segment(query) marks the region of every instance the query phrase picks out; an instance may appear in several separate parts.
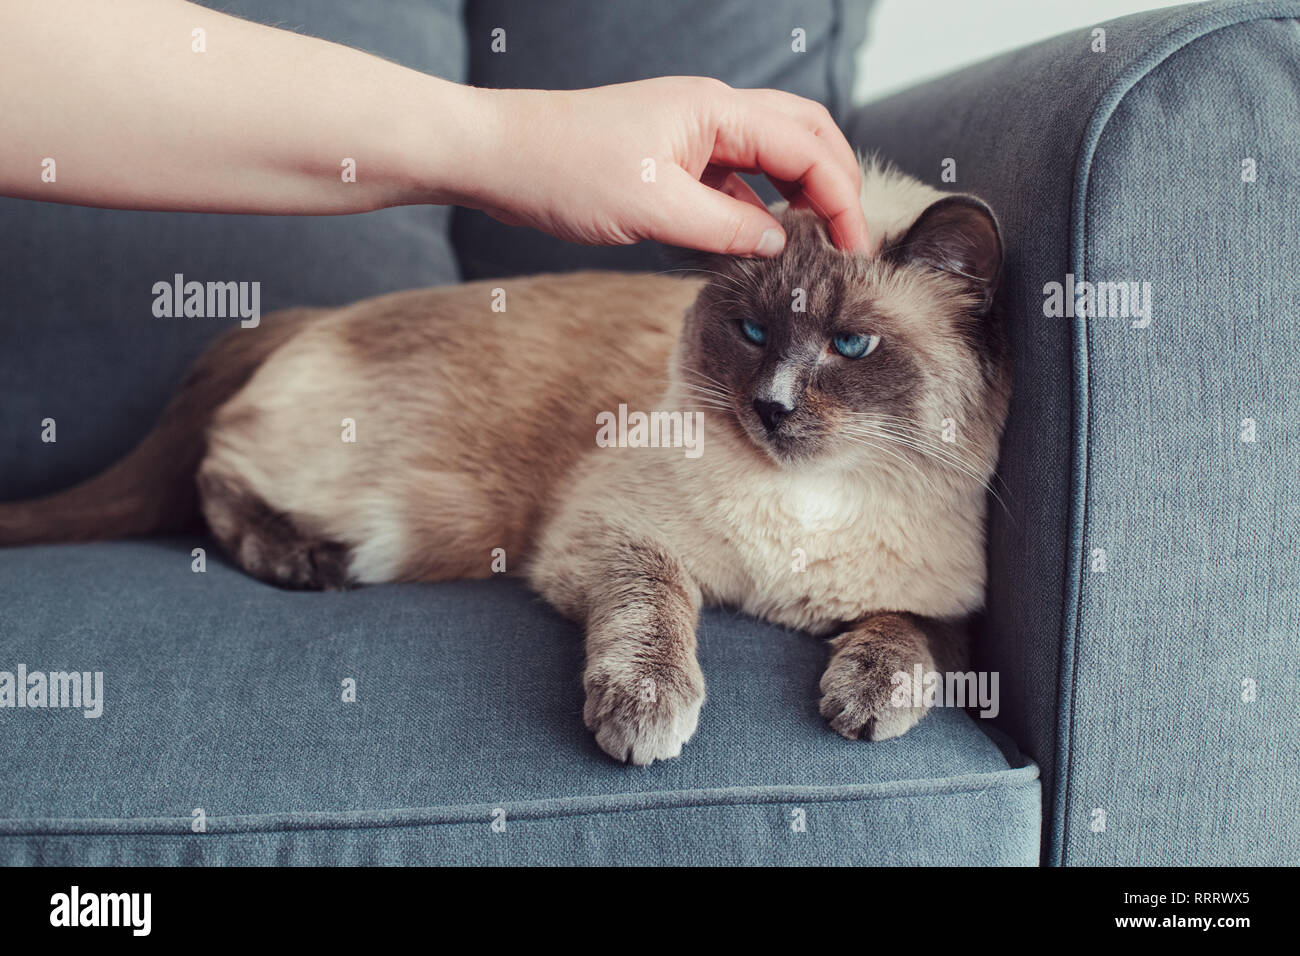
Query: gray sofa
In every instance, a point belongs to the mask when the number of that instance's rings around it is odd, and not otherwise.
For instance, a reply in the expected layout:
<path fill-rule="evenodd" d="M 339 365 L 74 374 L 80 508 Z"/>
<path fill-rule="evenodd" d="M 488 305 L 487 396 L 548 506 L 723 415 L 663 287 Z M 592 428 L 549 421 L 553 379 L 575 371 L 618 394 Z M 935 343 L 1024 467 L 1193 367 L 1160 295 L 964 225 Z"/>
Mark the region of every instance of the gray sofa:
<path fill-rule="evenodd" d="M 719 610 L 703 615 L 699 651 L 711 692 L 697 735 L 678 760 L 635 769 L 608 761 L 582 728 L 579 634 L 519 585 L 500 580 L 319 594 L 279 592 L 241 575 L 203 537 L 0 550 L 0 670 L 103 672 L 103 713 L 0 707 L 0 863 L 538 863 L 953 864 L 1280 863 L 1300 861 L 1300 503 L 1300 321 L 1300 0 L 1208 2 L 1105 23 L 1105 52 L 1085 29 L 850 111 L 847 92 L 870 4 L 856 0 L 633 4 L 578 0 L 541 4 L 396 0 L 377 12 L 358 4 L 240 0 L 221 9 L 347 43 L 449 78 L 495 86 L 576 87 L 667 73 L 711 74 L 741 86 L 777 86 L 828 102 L 859 149 L 877 149 L 936 186 L 975 191 L 1000 213 L 1008 248 L 1004 301 L 1012 323 L 1016 389 L 990 538 L 991 577 L 978 665 L 1000 673 L 1001 711 L 993 721 L 938 708 L 903 738 L 875 744 L 844 742 L 817 715 L 822 642 Z M 51 491 L 94 474 L 142 437 L 193 357 L 230 322 L 152 317 L 152 284 L 177 274 L 262 282 L 263 307 L 340 303 L 399 288 L 577 267 L 656 268 L 657 250 L 576 248 L 460 211 L 415 207 L 345 218 L 256 218 L 117 212 L 0 200 L 6 248 L 0 278 L 0 501 Z M 1150 285 L 1150 316 L 1054 317 L 1045 289 L 1068 278 Z M 493 28 L 507 29 L 507 54 L 489 52 Z M 792 29 L 807 31 L 807 53 L 790 50 Z"/>

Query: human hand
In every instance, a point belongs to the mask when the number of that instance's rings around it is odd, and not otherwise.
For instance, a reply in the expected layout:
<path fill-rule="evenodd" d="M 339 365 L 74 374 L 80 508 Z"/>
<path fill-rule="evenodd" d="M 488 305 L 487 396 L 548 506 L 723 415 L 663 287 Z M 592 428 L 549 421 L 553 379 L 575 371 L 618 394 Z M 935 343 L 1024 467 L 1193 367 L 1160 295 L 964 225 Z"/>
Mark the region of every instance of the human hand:
<path fill-rule="evenodd" d="M 645 239 L 732 255 L 777 255 L 785 245 L 784 231 L 738 172 L 763 172 L 793 205 L 811 208 L 822 216 L 837 247 L 847 252 L 869 253 L 871 245 L 859 198 L 860 174 L 856 156 L 824 106 L 777 90 L 735 90 L 716 80 L 691 77 L 666 77 L 577 91 L 472 90 L 481 101 L 474 108 L 487 124 L 487 133 L 473 142 L 454 201 L 477 208 L 510 225 L 528 225 L 566 240 L 589 244 L 627 244 Z"/>
<path fill-rule="evenodd" d="M 826 110 L 812 101 L 776 90 L 737 90 L 705 77 L 669 77 L 576 91 L 485 90 L 451 83 L 342 46 L 230 17 L 192 4 L 137 0 L 61 0 L 56 18 L 41 4 L 0 5 L 0 31 L 18 52 L 0 59 L 0 110 L 7 132 L 0 140 L 0 195 L 116 208 L 286 215 L 344 214 L 418 203 L 457 203 L 482 209 L 504 222 L 532 226 L 567 240 L 591 244 L 625 244 L 647 239 L 736 256 L 780 253 L 785 233 L 737 172 L 764 172 L 792 203 L 821 213 L 838 248 L 852 252 L 872 251 L 858 197 L 859 170 L 852 150 Z M 77 174 L 46 180 L 31 159 L 35 146 Z M 200 14 L 213 49 L 199 63 L 185 42 Z M 65 52 L 66 67 L 49 76 L 42 52 L 53 43 Z M 179 108 L 206 121 L 175 130 L 171 124 Z M 39 83 L 40 101 L 25 94 Z"/>

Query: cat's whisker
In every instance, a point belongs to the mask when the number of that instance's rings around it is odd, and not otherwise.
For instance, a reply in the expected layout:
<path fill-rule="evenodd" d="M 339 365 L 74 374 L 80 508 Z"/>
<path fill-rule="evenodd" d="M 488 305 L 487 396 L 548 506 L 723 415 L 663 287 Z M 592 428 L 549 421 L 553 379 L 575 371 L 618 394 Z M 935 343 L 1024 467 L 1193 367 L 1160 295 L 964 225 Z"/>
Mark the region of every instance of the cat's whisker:
<path fill-rule="evenodd" d="M 701 384 L 719 388 L 726 391 L 726 386 L 717 380 L 712 378 L 701 372 L 692 372 L 692 374 L 701 381 L 693 384 Z"/>
<path fill-rule="evenodd" d="M 913 449 L 923 456 L 952 468 L 969 477 L 976 482 L 995 499 L 1011 521 L 1013 525 L 1017 524 L 1013 513 L 997 490 L 977 472 L 955 460 L 942 457 L 935 448 L 911 442 L 897 435 L 892 435 L 882 431 L 874 432 L 850 431 L 846 436 L 853 440 L 861 437 L 865 434 L 886 442 Z"/>
<path fill-rule="evenodd" d="M 871 434 L 886 433 L 908 445 L 924 452 L 932 457 L 946 461 L 959 468 L 973 477 L 979 477 L 980 473 L 979 463 L 962 455 L 949 447 L 932 443 L 922 435 L 899 430 L 892 427 L 876 426 L 865 430 Z"/>
<path fill-rule="evenodd" d="M 723 383 L 697 370 L 684 367 L 683 372 L 688 375 L 692 375 L 702 380 L 701 382 L 694 382 L 681 378 L 664 378 L 656 380 L 657 384 L 666 386 L 675 385 L 694 388 L 710 387 L 729 395 L 731 390 Z"/>
<path fill-rule="evenodd" d="M 721 394 L 705 391 L 691 390 L 681 397 L 685 400 L 692 401 L 708 402 L 716 404 L 720 407 L 732 408 L 729 396 Z"/>
<path fill-rule="evenodd" d="M 697 387 L 710 387 L 729 397 L 732 392 L 731 388 L 724 383 L 707 375 L 699 370 L 691 369 L 686 370 L 703 381 L 700 383 L 692 383 L 688 382 L 683 384 L 693 385 Z"/>
<path fill-rule="evenodd" d="M 860 415 L 852 417 L 854 424 L 885 428 L 890 431 L 906 435 L 917 440 L 938 452 L 960 461 L 978 470 L 984 465 L 976 459 L 966 457 L 960 454 L 960 446 L 952 442 L 935 442 L 932 428 L 903 417 L 873 413 L 869 415 Z"/>
<path fill-rule="evenodd" d="M 939 495 L 938 489 L 921 468 L 904 456 L 881 445 L 859 436 L 846 436 L 850 442 L 860 444 L 888 455 L 911 468 L 928 487 L 932 493 Z"/>
<path fill-rule="evenodd" d="M 935 459 L 947 462 L 974 478 L 984 481 L 981 475 L 983 469 L 982 464 L 966 457 L 951 445 L 934 443 L 930 436 L 921 431 L 875 422 L 862 422 L 845 429 L 852 432 L 879 435 L 884 434 Z"/>
<path fill-rule="evenodd" d="M 997 492 L 977 475 L 970 475 L 972 480 L 987 492 L 993 496 L 1011 520 L 1011 523 L 1015 524 L 1015 519 L 1010 510 Z M 906 447 L 913 447 L 914 450 L 918 450 L 923 457 L 931 458 L 933 455 L 927 455 L 925 449 L 915 449 L 915 446 L 906 445 L 905 442 L 898 441 L 894 438 L 876 433 L 874 437 L 888 445 L 898 445 Z M 859 434 L 856 436 L 849 437 L 849 441 L 865 442 L 869 445 L 872 444 Z M 918 466 L 917 471 L 930 486 L 933 490 L 933 484 Z M 952 463 L 940 462 L 951 465 L 952 467 Z M 872 447 L 880 447 L 878 446 L 872 445 Z M 915 467 L 915 463 L 911 463 Z"/>
<path fill-rule="evenodd" d="M 930 459 L 946 465 L 986 487 L 988 483 L 980 473 L 969 463 L 959 458 L 947 454 L 934 447 L 919 442 L 906 436 L 882 430 L 860 432 L 856 434 L 866 434 L 910 448 Z"/>
<path fill-rule="evenodd" d="M 718 271 L 694 267 L 680 267 L 671 269 L 662 270 L 649 274 L 654 275 L 668 275 L 676 273 L 697 273 L 710 275 L 722 280 L 737 292 L 744 294 L 748 291 L 736 277 Z"/>
<path fill-rule="evenodd" d="M 860 431 L 841 433 L 841 437 L 853 442 L 870 446 L 886 452 L 906 463 L 924 478 L 926 477 L 917 464 L 900 453 L 878 444 L 885 441 L 886 445 L 891 444 L 887 436 Z"/>
<path fill-rule="evenodd" d="M 725 398 L 730 397 L 728 393 L 712 386 L 708 386 L 687 382 L 680 382 L 676 384 L 682 389 L 697 394 L 709 394 Z"/>
<path fill-rule="evenodd" d="M 754 308 L 752 301 L 745 299 L 731 297 L 720 299 L 716 301 L 715 305 L 720 308 L 724 309 L 728 306 L 735 310 L 737 314 L 749 314 Z"/>
<path fill-rule="evenodd" d="M 710 376 L 706 373 L 698 369 L 692 367 L 688 367 L 684 370 L 702 379 L 706 382 L 716 385 L 723 388 L 727 387 L 724 383 Z"/>
<path fill-rule="evenodd" d="M 872 421 L 872 416 L 891 420 L 890 425 L 893 429 L 906 433 L 911 437 L 919 439 L 927 448 L 955 459 L 980 472 L 984 470 L 984 463 L 972 458 L 965 457 L 958 453 L 958 447 L 953 443 L 944 442 L 940 444 L 934 444 L 932 430 L 922 426 L 915 421 L 897 416 L 891 416 L 877 413 L 853 416 L 858 423 L 876 425 L 881 423 Z M 989 475 L 986 483 L 996 481 L 1008 498 L 1014 498 L 1008 485 L 995 470 Z M 989 491 L 998 494 L 991 486 Z"/>
<path fill-rule="evenodd" d="M 693 394 L 709 395 L 715 397 L 726 400 L 730 398 L 728 393 L 709 387 L 695 386 L 687 384 L 683 386 L 683 389 Z"/>

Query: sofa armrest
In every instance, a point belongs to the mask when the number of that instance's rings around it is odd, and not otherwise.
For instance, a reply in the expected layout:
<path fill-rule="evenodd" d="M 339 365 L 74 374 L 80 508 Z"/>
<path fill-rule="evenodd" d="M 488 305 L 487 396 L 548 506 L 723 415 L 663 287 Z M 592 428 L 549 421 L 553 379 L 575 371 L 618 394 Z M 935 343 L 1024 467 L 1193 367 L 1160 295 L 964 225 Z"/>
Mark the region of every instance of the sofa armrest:
<path fill-rule="evenodd" d="M 1000 215 L 1009 249 L 1003 294 L 1014 349 L 1015 391 L 1001 462 L 1007 509 L 995 509 L 990 528 L 990 594 L 982 666 L 1001 672 L 1003 726 L 1043 768 L 1048 811 L 1047 863 L 1282 863 L 1300 859 L 1297 642 L 1300 628 L 1300 398 L 1296 369 L 1300 340 L 1300 1 L 1266 0 L 1172 7 L 1100 24 L 1105 39 L 1088 28 L 1003 56 L 861 108 L 848 125 L 858 149 L 876 149 L 939 188 L 969 190 L 988 200 Z M 1118 287 L 1108 288 L 1091 317 L 1056 313 L 1050 294 L 1059 282 L 1065 304 L 1070 280 L 1139 284 L 1126 312 Z M 956 183 L 944 181 L 945 160 L 955 160 Z"/>

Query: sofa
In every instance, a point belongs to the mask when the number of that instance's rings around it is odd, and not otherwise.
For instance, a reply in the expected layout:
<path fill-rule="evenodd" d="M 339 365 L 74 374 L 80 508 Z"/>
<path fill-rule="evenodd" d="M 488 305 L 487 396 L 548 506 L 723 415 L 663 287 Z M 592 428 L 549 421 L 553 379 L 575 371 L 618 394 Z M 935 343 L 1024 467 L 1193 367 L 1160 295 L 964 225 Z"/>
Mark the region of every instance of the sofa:
<path fill-rule="evenodd" d="M 233 0 L 221 10 L 349 44 L 440 76 L 484 86 L 573 88 L 663 74 L 711 74 L 738 86 L 777 86 L 827 103 L 859 150 L 876 150 L 936 187 L 976 192 L 998 211 L 1008 251 L 1001 297 L 1010 322 L 1015 386 L 989 535 L 990 577 L 975 666 L 1000 675 L 997 717 L 938 707 L 901 739 L 850 743 L 829 730 L 816 709 L 825 642 L 719 609 L 702 614 L 698 649 L 710 692 L 697 733 L 680 758 L 638 769 L 609 760 L 582 726 L 581 635 L 518 582 L 504 579 L 310 593 L 279 591 L 239 573 L 204 536 L 0 549 L 0 670 L 103 672 L 102 712 L 0 707 L 0 860 L 8 865 L 341 864 L 1065 865 L 1294 863 L 1300 860 L 1300 318 L 1300 0 L 1217 0 L 1129 16 L 1019 50 L 856 109 L 851 102 L 854 56 L 870 20 L 866 0 L 665 2 L 395 0 L 377 8 L 302 0 Z M 415 206 L 350 217 L 255 217 L 111 211 L 0 199 L 0 501 L 55 491 L 96 473 L 140 440 L 202 347 L 238 320 L 154 318 L 151 287 L 176 275 L 261 282 L 263 308 L 337 304 L 402 288 L 575 268 L 660 269 L 661 249 L 575 247 L 465 211 Z M 1090 279 L 1149 288 L 1150 312 L 1062 316 L 1045 290 Z M 491 51 L 494 29 L 506 30 L 506 53 Z"/>

